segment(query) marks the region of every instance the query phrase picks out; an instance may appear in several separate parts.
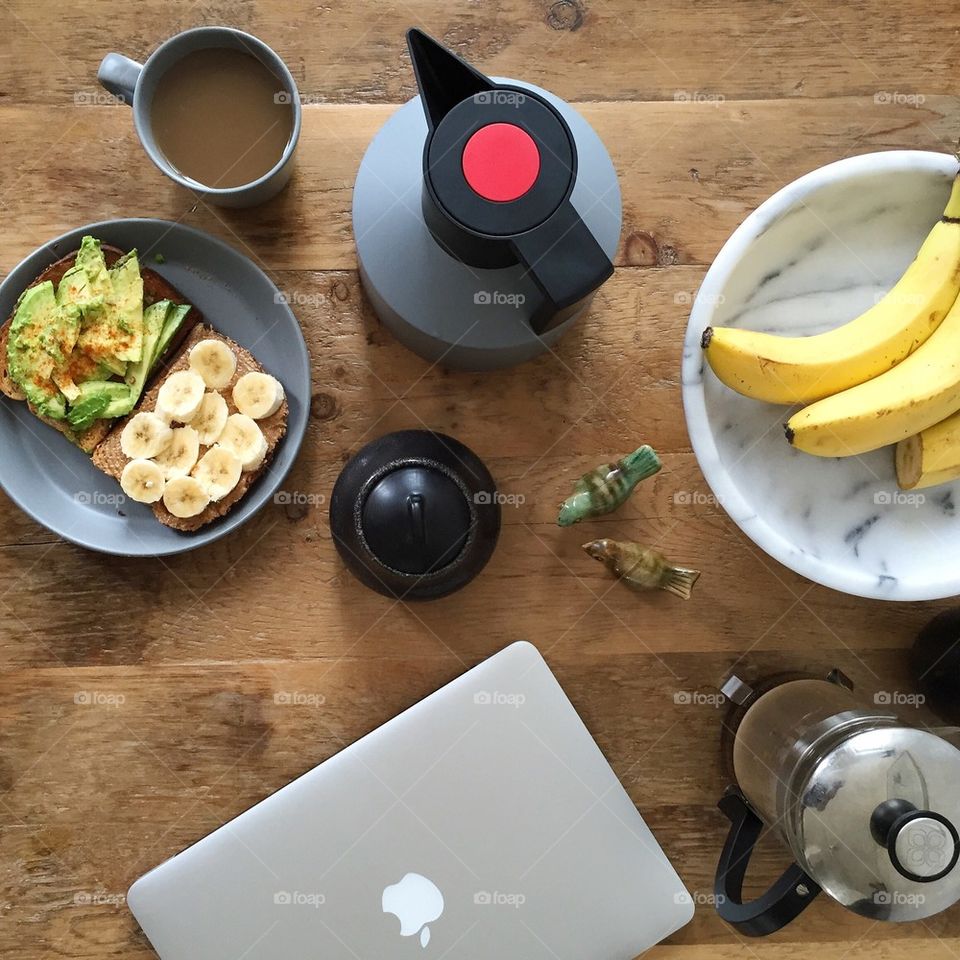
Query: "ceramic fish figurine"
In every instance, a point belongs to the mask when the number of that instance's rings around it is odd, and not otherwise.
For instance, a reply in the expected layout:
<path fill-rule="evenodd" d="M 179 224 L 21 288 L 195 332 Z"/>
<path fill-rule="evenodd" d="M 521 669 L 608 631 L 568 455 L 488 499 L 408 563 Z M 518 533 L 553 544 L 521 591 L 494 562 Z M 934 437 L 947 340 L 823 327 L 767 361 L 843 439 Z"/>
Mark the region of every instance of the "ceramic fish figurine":
<path fill-rule="evenodd" d="M 604 563 L 607 568 L 631 587 L 638 590 L 662 589 L 686 600 L 690 598 L 693 587 L 700 575 L 700 571 L 671 565 L 659 552 L 631 542 L 621 542 L 609 539 L 600 539 L 584 544 L 583 549 L 592 557 Z"/>
<path fill-rule="evenodd" d="M 566 527 L 586 519 L 602 516 L 615 510 L 624 503 L 638 483 L 661 469 L 661 463 L 655 451 L 649 445 L 644 445 L 616 462 L 603 465 L 588 473 L 578 480 L 573 493 L 562 505 L 557 521 L 559 526 Z"/>

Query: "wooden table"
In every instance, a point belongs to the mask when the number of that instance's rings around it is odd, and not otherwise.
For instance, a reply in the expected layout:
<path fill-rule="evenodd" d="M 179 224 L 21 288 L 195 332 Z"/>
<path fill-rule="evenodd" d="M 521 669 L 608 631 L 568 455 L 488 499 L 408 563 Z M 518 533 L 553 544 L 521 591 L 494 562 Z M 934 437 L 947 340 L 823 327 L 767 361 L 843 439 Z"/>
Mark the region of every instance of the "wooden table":
<path fill-rule="evenodd" d="M 907 147 L 950 151 L 959 129 L 955 63 L 960 51 L 960 12 L 952 0 L 899 4 L 813 0 L 498 0 L 386 2 L 279 0 L 59 4 L 7 1 L 0 64 L 0 263 L 7 271 L 41 242 L 77 225 L 115 216 L 162 216 L 208 230 L 258 261 L 293 299 L 313 357 L 313 412 L 304 450 L 284 489 L 311 494 L 312 506 L 269 506 L 242 530 L 204 550 L 163 561 L 104 558 L 60 541 L 0 497 L 0 955 L 21 958 L 147 958 L 153 954 L 122 902 L 131 880 L 516 638 L 537 643 L 692 892 L 706 899 L 725 828 L 715 803 L 725 785 L 718 752 L 720 711 L 683 693 L 712 693 L 733 666 L 751 676 L 782 668 L 844 669 L 863 690 L 909 689 L 904 654 L 917 628 L 943 604 L 887 604 L 853 599 L 805 581 L 760 553 L 709 499 L 683 426 L 678 361 L 690 299 L 725 238 L 766 196 L 809 169 L 855 153 Z M 577 103 L 607 143 L 622 180 L 626 217 L 615 276 L 598 295 L 591 315 L 549 355 L 514 371 L 479 376 L 431 367 L 401 348 L 373 317 L 358 286 L 350 224 L 351 184 L 363 151 L 378 127 L 414 90 L 402 30 L 418 23 L 490 73 L 523 77 Z M 100 56 L 114 48 L 142 60 L 162 39 L 187 26 L 228 23 L 260 35 L 287 59 L 307 103 L 298 171 L 286 193 L 257 211 L 229 212 L 205 206 L 161 176 L 142 153 L 126 107 L 106 102 L 94 79 Z M 343 462 L 366 441 L 393 429 L 424 426 L 451 433 L 475 449 L 521 506 L 505 508 L 500 547 L 483 575 L 459 595 L 426 605 L 394 604 L 361 587 L 344 569 L 332 545 L 324 504 Z M 650 956 L 694 958 L 956 958 L 960 953 L 960 911 L 912 925 L 871 924 L 823 898 L 791 928 L 763 942 L 744 941 L 702 903 L 693 922 Z M 645 441 L 662 452 L 666 468 L 613 517 L 570 532 L 553 525 L 557 505 L 580 473 Z M 705 571 L 691 602 L 630 594 L 580 551 L 580 542 L 600 534 L 641 539 Z M 781 868 L 786 856 L 770 841 L 757 867 L 756 888 Z M 323 707 L 282 705 L 282 692 L 318 694 Z"/>

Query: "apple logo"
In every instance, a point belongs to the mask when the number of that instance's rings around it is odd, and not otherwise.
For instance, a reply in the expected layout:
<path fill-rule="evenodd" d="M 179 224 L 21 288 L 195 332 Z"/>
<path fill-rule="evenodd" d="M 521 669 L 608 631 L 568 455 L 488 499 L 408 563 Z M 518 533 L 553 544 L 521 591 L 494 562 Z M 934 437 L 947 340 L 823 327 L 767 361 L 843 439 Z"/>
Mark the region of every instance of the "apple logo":
<path fill-rule="evenodd" d="M 402 877 L 400 881 L 385 888 L 382 895 L 382 912 L 395 915 L 401 923 L 400 934 L 405 937 L 420 933 L 420 945 L 425 948 L 430 941 L 430 931 L 428 925 L 440 917 L 444 908 L 444 900 L 441 892 L 433 882 L 420 874 L 409 872 Z"/>

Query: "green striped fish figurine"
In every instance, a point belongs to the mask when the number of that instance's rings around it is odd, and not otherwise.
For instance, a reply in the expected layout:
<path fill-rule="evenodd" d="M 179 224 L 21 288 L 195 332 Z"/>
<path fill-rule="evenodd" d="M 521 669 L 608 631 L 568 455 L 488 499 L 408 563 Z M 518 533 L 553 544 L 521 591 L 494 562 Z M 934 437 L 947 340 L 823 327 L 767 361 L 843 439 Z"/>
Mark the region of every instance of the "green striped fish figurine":
<path fill-rule="evenodd" d="M 557 522 L 562 527 L 607 514 L 617 509 L 627 500 L 638 483 L 659 471 L 662 465 L 655 451 L 648 445 L 644 445 L 616 462 L 603 465 L 583 476 L 577 483 L 571 496 L 562 504 Z"/>

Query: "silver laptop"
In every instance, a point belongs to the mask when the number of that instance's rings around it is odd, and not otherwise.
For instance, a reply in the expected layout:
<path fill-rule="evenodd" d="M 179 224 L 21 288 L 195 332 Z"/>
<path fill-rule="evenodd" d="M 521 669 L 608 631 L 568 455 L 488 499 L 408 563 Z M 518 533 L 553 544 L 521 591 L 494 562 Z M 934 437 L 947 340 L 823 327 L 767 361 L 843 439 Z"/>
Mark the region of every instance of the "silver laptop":
<path fill-rule="evenodd" d="M 529 643 L 516 643 L 484 662 L 138 880 L 128 892 L 128 904 L 162 960 L 381 960 L 388 957 L 427 960 L 629 960 L 684 925 L 694 914 L 691 898 L 536 648 Z"/>

